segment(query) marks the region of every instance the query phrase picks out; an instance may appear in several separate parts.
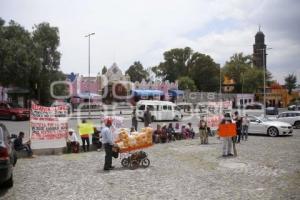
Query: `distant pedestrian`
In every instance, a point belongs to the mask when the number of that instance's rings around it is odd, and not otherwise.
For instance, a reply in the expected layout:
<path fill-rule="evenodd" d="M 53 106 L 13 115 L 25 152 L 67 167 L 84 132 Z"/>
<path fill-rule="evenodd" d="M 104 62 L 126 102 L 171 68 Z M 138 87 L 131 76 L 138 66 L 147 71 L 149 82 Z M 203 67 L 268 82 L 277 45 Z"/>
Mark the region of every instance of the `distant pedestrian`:
<path fill-rule="evenodd" d="M 247 114 L 243 117 L 242 122 L 242 140 L 246 139 L 245 140 L 247 141 L 248 137 L 248 132 L 249 124 L 250 122 L 248 118 L 248 114 Z"/>
<path fill-rule="evenodd" d="M 199 124 L 199 129 L 201 144 L 208 144 L 208 131 L 207 122 L 204 118 L 204 116 L 202 116 L 200 121 Z"/>
<path fill-rule="evenodd" d="M 152 115 L 151 117 L 150 107 L 148 106 L 147 105 L 146 111 L 144 113 L 144 126 L 147 127 L 151 124 L 152 120 L 151 122 L 152 118 L 151 120 Z"/>
<path fill-rule="evenodd" d="M 113 135 L 111 129 L 112 121 L 111 119 L 107 119 L 105 122 L 105 127 L 101 130 L 102 140 L 105 150 L 105 160 L 104 169 L 105 171 L 114 169 L 114 166 L 112 166 L 112 160 L 113 154 L 112 150 L 114 142 L 113 141 Z"/>
<path fill-rule="evenodd" d="M 136 110 L 134 107 L 132 114 L 132 126 L 130 127 L 134 127 L 135 131 L 137 131 L 138 125 L 138 123 L 136 114 Z"/>

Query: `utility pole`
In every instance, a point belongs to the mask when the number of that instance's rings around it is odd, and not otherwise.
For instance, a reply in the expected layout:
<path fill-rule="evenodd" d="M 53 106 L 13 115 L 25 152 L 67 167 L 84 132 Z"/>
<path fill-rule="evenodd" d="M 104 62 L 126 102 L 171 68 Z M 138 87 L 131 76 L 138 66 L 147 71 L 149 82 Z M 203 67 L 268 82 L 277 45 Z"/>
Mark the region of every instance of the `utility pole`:
<path fill-rule="evenodd" d="M 90 36 L 95 35 L 95 33 L 91 33 L 87 35 L 84 37 L 88 37 L 88 85 L 89 95 L 89 99 L 88 103 L 89 101 L 89 107 L 88 105 L 89 109 L 89 118 L 91 118 L 91 109 L 90 111 L 91 98 L 90 83 Z"/>

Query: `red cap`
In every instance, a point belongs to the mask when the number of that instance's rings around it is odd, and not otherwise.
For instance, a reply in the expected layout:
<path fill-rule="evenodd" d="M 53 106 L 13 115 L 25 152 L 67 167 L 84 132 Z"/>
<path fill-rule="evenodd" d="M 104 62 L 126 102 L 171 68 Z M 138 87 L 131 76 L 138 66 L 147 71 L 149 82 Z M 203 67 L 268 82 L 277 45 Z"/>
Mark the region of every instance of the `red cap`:
<path fill-rule="evenodd" d="M 110 126 L 112 125 L 112 119 L 111 118 L 107 118 L 105 121 L 105 125 Z"/>

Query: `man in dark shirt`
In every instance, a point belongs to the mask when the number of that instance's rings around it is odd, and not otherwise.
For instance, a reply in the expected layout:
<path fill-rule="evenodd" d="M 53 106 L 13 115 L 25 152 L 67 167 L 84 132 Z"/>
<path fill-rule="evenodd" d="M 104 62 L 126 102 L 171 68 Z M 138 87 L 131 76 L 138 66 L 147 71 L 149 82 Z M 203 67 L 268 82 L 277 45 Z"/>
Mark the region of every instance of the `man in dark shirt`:
<path fill-rule="evenodd" d="M 144 126 L 147 127 L 151 124 L 151 115 L 150 108 L 151 107 L 147 106 L 146 111 L 144 113 Z"/>
<path fill-rule="evenodd" d="M 31 156 L 32 158 L 32 153 L 33 155 L 30 145 L 30 140 L 23 144 L 24 132 L 20 132 L 18 137 L 14 140 L 14 147 L 16 151 L 18 151 L 25 150 L 30 158 Z"/>
<path fill-rule="evenodd" d="M 240 117 L 238 112 L 237 111 L 234 113 L 235 115 L 234 119 L 236 123 L 237 133 L 237 138 L 234 139 L 238 141 L 235 142 L 240 143 L 241 136 L 242 124 L 242 118 Z"/>

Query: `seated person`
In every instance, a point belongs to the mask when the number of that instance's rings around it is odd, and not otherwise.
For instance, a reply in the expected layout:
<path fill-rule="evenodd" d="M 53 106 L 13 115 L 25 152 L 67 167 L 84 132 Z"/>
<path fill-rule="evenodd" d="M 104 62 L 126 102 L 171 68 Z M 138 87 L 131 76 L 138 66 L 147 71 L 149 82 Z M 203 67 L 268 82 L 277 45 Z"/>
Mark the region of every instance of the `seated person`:
<path fill-rule="evenodd" d="M 160 137 L 162 133 L 161 125 L 157 124 L 157 128 L 153 133 L 152 138 L 153 136 L 153 142 L 155 143 L 159 143 L 160 141 Z"/>
<path fill-rule="evenodd" d="M 182 133 L 182 129 L 181 131 L 180 126 L 178 122 L 175 124 L 175 130 L 174 128 L 175 132 L 175 137 L 177 140 L 181 140 L 183 138 Z"/>
<path fill-rule="evenodd" d="M 100 150 L 102 147 L 102 142 L 100 141 L 101 137 L 100 131 L 95 127 L 94 128 L 94 134 L 92 136 L 92 144 L 96 146 L 97 147 L 97 151 L 101 151 Z"/>
<path fill-rule="evenodd" d="M 181 130 L 181 136 L 183 139 L 187 139 L 189 135 L 189 133 L 185 125 L 182 125 Z"/>
<path fill-rule="evenodd" d="M 187 128 L 186 128 L 189 134 L 189 137 L 193 139 L 194 139 L 195 135 L 195 133 L 192 127 L 192 125 L 189 121 L 188 126 Z"/>
<path fill-rule="evenodd" d="M 174 141 L 176 136 L 175 131 L 172 125 L 172 123 L 169 123 L 169 125 L 167 129 L 168 141 Z"/>
<path fill-rule="evenodd" d="M 167 142 L 168 138 L 167 131 L 167 125 L 165 124 L 163 124 L 163 126 L 161 130 L 162 130 L 161 133 L 160 137 L 160 141 L 163 143 Z"/>
<path fill-rule="evenodd" d="M 33 157 L 33 153 L 30 146 L 31 142 L 29 139 L 28 141 L 23 143 L 23 139 L 25 135 L 24 132 L 20 132 L 18 136 L 14 141 L 14 147 L 16 151 L 18 151 L 25 150 L 27 153 L 29 157 Z"/>
<path fill-rule="evenodd" d="M 78 138 L 74 130 L 73 129 L 69 129 L 68 132 L 69 133 L 67 139 L 67 144 L 68 152 L 72 151 L 70 152 L 74 153 L 79 153 L 79 144 L 80 146 Z"/>

